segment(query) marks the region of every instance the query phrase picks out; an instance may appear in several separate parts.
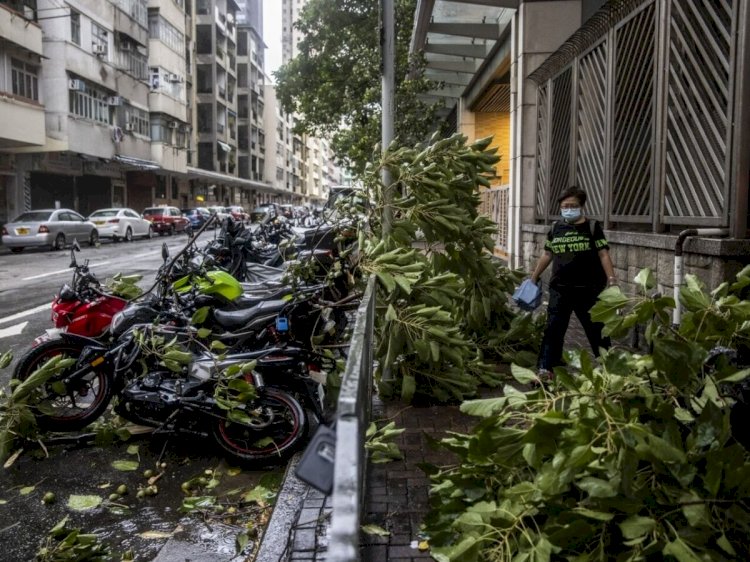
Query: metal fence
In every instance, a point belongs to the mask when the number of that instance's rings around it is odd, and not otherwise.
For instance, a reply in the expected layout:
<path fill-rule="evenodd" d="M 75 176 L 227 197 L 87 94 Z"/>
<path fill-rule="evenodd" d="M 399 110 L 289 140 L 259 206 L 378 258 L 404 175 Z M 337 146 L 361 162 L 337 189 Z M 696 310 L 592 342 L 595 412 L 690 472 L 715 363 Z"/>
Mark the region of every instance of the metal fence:
<path fill-rule="evenodd" d="M 501 254 L 507 255 L 508 225 L 509 185 L 496 186 L 480 191 L 480 201 L 479 212 L 485 215 L 497 224 L 497 228 L 496 233 L 492 236 L 495 243 L 495 251 Z"/>
<path fill-rule="evenodd" d="M 373 364 L 375 299 L 375 278 L 371 276 L 358 311 L 337 406 L 336 423 L 336 440 L 330 535 L 326 560 L 330 562 L 350 562 L 359 560 L 360 513 L 363 507 L 367 457 L 364 445 L 366 428 L 370 420 L 373 378 Z"/>
<path fill-rule="evenodd" d="M 610 0 L 605 7 L 581 27 L 564 45 L 529 76 L 537 83 L 536 220 L 551 221 L 559 216 L 556 201 L 563 188 L 576 184 L 588 192 L 587 214 L 606 223 L 644 223 L 642 229 L 662 232 L 669 224 L 684 225 L 729 226 L 737 181 L 732 172 L 732 162 L 740 151 L 733 141 L 735 116 L 740 85 L 735 79 L 744 33 L 747 7 L 739 0 Z"/>

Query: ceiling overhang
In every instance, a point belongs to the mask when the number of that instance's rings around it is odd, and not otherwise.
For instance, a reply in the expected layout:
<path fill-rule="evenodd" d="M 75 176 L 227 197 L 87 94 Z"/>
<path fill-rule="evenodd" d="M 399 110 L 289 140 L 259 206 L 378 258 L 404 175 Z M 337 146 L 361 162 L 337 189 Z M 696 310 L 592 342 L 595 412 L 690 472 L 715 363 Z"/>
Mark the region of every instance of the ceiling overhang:
<path fill-rule="evenodd" d="M 520 0 L 418 0 L 410 49 L 412 53 L 422 52 L 426 62 L 425 77 L 440 83 L 441 87 L 430 91 L 419 98 L 429 103 L 443 106 L 438 115 L 450 114 L 460 98 L 470 96 L 470 103 L 479 107 L 497 107 L 498 82 L 498 70 L 510 61 L 510 24 Z M 495 104 L 476 104 L 483 91 L 495 96 Z"/>

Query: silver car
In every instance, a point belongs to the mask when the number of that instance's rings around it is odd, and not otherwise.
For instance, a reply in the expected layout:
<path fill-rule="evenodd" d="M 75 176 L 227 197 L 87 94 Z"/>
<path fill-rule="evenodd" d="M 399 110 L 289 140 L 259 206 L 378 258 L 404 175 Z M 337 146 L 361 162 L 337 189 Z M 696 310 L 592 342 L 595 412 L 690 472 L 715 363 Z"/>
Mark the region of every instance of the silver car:
<path fill-rule="evenodd" d="M 38 247 L 49 246 L 56 250 L 62 250 L 67 243 L 76 239 L 80 242 L 86 241 L 93 246 L 99 242 L 99 235 L 95 225 L 74 211 L 67 209 L 44 209 L 24 212 L 11 222 L 5 225 L 2 230 L 2 243 L 15 253 L 20 253 L 25 247 Z"/>

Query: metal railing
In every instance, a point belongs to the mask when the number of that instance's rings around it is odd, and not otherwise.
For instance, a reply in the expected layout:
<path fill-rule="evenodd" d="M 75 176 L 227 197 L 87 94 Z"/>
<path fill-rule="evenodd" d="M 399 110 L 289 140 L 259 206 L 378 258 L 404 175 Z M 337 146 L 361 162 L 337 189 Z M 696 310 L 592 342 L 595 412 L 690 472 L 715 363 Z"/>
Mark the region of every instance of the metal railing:
<path fill-rule="evenodd" d="M 508 249 L 507 245 L 508 235 L 508 214 L 510 185 L 502 185 L 485 189 L 480 192 L 480 204 L 479 211 L 491 219 L 497 226 L 496 232 L 492 235 L 495 245 L 496 250 L 503 254 L 507 254 Z"/>
<path fill-rule="evenodd" d="M 330 562 L 350 562 L 359 560 L 360 517 L 363 504 L 367 457 L 365 449 L 365 431 L 370 420 L 373 365 L 375 297 L 375 278 L 371 277 L 358 310 L 347 362 L 338 399 L 336 419 L 336 440 L 330 535 L 326 560 Z"/>

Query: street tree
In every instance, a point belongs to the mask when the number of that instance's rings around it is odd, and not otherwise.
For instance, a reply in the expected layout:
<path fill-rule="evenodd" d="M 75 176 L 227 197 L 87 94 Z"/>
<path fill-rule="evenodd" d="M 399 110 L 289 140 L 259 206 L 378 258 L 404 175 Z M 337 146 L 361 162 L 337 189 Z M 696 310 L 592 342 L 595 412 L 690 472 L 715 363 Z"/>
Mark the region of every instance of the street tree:
<path fill-rule="evenodd" d="M 294 26 L 303 36 L 297 46 L 298 54 L 275 73 L 278 99 L 284 112 L 298 114 L 296 132 L 329 138 L 340 163 L 347 165 L 357 174 L 363 172 L 367 162 L 372 160 L 373 150 L 380 140 L 381 114 L 381 63 L 378 2 L 370 0 L 309 0 Z M 400 144 L 409 145 L 424 140 L 434 126 L 433 113 L 435 109 L 417 97 L 436 85 L 424 77 L 421 58 L 408 55 L 416 0 L 395 0 L 396 41 L 395 70 L 396 79 L 395 110 L 395 135 Z"/>

